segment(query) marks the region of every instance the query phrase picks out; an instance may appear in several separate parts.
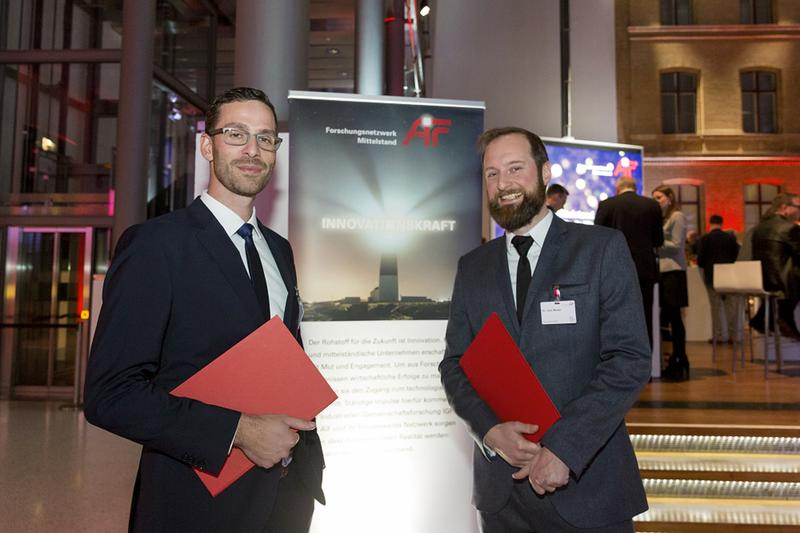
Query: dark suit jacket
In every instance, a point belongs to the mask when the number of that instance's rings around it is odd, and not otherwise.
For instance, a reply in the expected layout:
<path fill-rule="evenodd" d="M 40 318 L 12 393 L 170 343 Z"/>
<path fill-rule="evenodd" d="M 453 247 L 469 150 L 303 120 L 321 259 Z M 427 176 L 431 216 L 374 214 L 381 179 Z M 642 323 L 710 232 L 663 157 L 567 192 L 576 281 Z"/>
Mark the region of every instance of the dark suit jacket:
<path fill-rule="evenodd" d="M 787 219 L 780 215 L 774 215 L 762 221 L 755 227 L 752 237 L 752 252 L 754 260 L 760 260 L 762 264 L 762 273 L 764 288 L 770 291 L 784 291 L 788 299 L 793 300 L 800 298 L 800 270 L 800 227 Z"/>
<path fill-rule="evenodd" d="M 732 263 L 736 261 L 739 250 L 739 246 L 734 235 L 720 229 L 715 229 L 705 235 L 698 241 L 698 266 L 703 269 L 704 281 L 707 286 L 713 288 L 713 265 L 717 264 Z"/>
<path fill-rule="evenodd" d="M 102 307 L 87 370 L 85 416 L 92 423 L 143 445 L 131 511 L 131 530 L 147 532 L 262 531 L 272 509 L 280 474 L 279 468 L 255 468 L 213 499 L 191 469 L 192 465 L 216 474 L 224 463 L 238 423 L 237 412 L 170 395 L 170 391 L 262 324 L 263 316 L 240 255 L 212 213 L 198 198 L 189 207 L 130 228 L 121 237 L 105 282 Z M 299 310 L 293 257 L 289 242 L 260 224 L 289 292 L 283 322 L 299 337 Z M 293 465 L 311 493 L 321 500 L 322 451 L 316 432 L 301 432 L 302 442 L 295 447 Z"/>
<path fill-rule="evenodd" d="M 655 200 L 637 195 L 634 191 L 628 191 L 600 202 L 595 217 L 595 224 L 618 229 L 624 234 L 635 265 L 637 274 L 640 279 L 654 281 L 658 279 L 659 269 L 655 249 L 662 245 L 664 241 L 662 214 L 660 207 Z"/>
<path fill-rule="evenodd" d="M 517 320 L 510 280 L 504 237 L 496 238 L 459 259 L 446 335 L 446 352 L 439 368 L 447 397 L 455 412 L 464 420 L 476 443 L 474 454 L 474 503 L 480 511 L 492 513 L 501 509 L 509 499 L 513 482 L 511 475 L 516 469 L 498 457 L 488 459 L 481 444 L 488 431 L 500 421 L 493 411 L 480 399 L 459 365 L 460 358 L 492 312 L 497 312 L 563 417 L 547 431 L 541 442 L 571 469 L 570 483 L 548 496 L 557 512 L 575 527 L 594 528 L 628 519 L 648 508 L 634 452 L 623 419 L 650 375 L 650 352 L 638 283 L 628 248 L 621 233 L 606 228 L 567 223 L 554 216 L 528 291 L 521 327 Z M 576 301 L 577 324 L 541 325 L 540 303 L 552 301 L 553 285 L 559 285 L 562 299 Z"/>

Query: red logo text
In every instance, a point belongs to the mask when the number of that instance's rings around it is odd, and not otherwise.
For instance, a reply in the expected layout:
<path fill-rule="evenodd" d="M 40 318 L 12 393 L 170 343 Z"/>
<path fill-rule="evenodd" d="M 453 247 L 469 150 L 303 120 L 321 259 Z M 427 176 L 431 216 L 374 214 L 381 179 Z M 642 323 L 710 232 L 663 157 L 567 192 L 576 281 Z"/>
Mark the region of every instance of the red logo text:
<path fill-rule="evenodd" d="M 439 136 L 449 133 L 449 128 L 452 124 L 452 120 L 448 119 L 437 119 L 429 115 L 423 115 L 414 121 L 408 131 L 403 142 L 404 146 L 410 144 L 414 138 L 421 138 L 426 147 L 436 147 L 439 143 Z"/>

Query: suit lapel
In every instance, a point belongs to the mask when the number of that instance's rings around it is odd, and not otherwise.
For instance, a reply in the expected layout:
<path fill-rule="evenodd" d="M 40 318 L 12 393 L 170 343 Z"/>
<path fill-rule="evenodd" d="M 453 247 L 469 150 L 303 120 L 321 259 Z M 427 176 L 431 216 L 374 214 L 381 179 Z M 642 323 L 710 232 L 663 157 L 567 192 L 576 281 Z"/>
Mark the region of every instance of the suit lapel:
<path fill-rule="evenodd" d="M 265 238 L 277 265 L 283 281 L 288 293 L 284 308 L 284 322 L 286 326 L 290 331 L 295 332 L 297 328 L 297 322 L 299 310 L 298 296 L 296 286 L 292 276 L 292 269 L 291 260 L 288 254 L 284 253 L 276 238 L 274 233 L 272 232 L 259 221 L 259 226 Z"/>
<path fill-rule="evenodd" d="M 568 230 L 568 225 L 558 217 L 554 216 L 549 229 L 536 266 L 526 298 L 525 309 L 523 315 L 523 322 L 531 311 L 531 307 L 539 303 L 535 301 L 537 294 L 549 294 L 550 288 L 546 286 L 553 278 L 552 274 L 558 254 L 564 235 Z"/>
<path fill-rule="evenodd" d="M 490 245 L 495 247 L 490 254 L 493 262 L 491 267 L 495 274 L 495 282 L 502 297 L 507 315 L 510 319 L 506 323 L 511 325 L 511 334 L 515 339 L 519 339 L 520 327 L 517 319 L 516 310 L 516 305 L 514 301 L 509 272 L 507 250 L 506 237 L 504 236 L 491 241 Z"/>
<path fill-rule="evenodd" d="M 190 211 L 198 224 L 198 230 L 196 236 L 217 265 L 235 293 L 242 303 L 248 317 L 253 317 L 254 328 L 263 323 L 261 319 L 263 315 L 240 255 L 230 238 L 202 201 L 198 197 L 189 207 Z"/>

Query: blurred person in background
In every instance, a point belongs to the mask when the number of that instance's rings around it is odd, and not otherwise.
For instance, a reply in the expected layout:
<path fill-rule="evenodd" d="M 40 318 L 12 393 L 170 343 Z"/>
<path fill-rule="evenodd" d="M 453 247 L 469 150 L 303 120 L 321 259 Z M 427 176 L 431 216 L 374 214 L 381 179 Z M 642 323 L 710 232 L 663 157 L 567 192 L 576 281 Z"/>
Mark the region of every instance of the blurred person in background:
<path fill-rule="evenodd" d="M 740 341 L 742 337 L 742 326 L 740 318 L 736 311 L 738 307 L 737 295 L 720 295 L 714 289 L 714 264 L 734 263 L 740 250 L 735 235 L 722 229 L 723 219 L 721 215 L 715 214 L 709 218 L 709 231 L 698 242 L 698 266 L 703 270 L 703 279 L 708 295 L 712 313 L 713 337 L 717 342 Z"/>
<path fill-rule="evenodd" d="M 563 208 L 569 195 L 569 192 L 566 188 L 559 184 L 551 184 L 546 191 L 546 205 L 554 212 L 556 212 Z"/>
<path fill-rule="evenodd" d="M 660 185 L 653 190 L 653 199 L 660 205 L 662 213 L 662 224 L 664 235 L 664 244 L 658 249 L 660 274 L 659 289 L 659 300 L 661 308 L 661 325 L 668 325 L 671 333 L 672 349 L 667 365 L 662 373 L 662 379 L 670 381 L 683 381 L 689 378 L 690 368 L 685 346 L 686 333 L 682 318 L 681 309 L 688 306 L 688 293 L 686 271 L 686 246 L 687 226 L 686 217 L 679 208 L 674 191 L 666 185 Z"/>
<path fill-rule="evenodd" d="M 753 229 L 752 240 L 752 259 L 761 261 L 764 290 L 782 292 L 784 297 L 778 301 L 778 323 L 782 335 L 800 338 L 794 315 L 794 310 L 800 298 L 800 227 L 796 224 L 800 218 L 800 197 L 792 193 L 781 193 L 772 200 L 771 215 L 767 216 Z M 751 326 L 758 331 L 764 332 L 764 309 L 763 304 L 751 322 Z"/>

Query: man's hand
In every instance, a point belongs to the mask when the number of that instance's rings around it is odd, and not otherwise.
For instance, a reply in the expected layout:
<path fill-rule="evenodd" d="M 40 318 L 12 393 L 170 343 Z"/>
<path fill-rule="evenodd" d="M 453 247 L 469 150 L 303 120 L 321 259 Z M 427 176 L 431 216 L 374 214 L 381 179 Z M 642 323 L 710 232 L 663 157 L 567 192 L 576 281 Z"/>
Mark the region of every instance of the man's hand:
<path fill-rule="evenodd" d="M 512 475 L 516 479 L 523 479 L 527 476 L 532 487 L 537 494 L 543 495 L 547 492 L 552 493 L 558 488 L 567 484 L 569 479 L 569 468 L 554 454 L 546 448 L 541 448 L 541 450 L 531 462 Z"/>
<path fill-rule="evenodd" d="M 484 438 L 484 444 L 496 452 L 510 465 L 521 468 L 530 462 L 540 450 L 540 446 L 526 439 L 524 434 L 535 434 L 538 430 L 538 426 L 515 421 L 497 424 L 488 431 Z"/>
<path fill-rule="evenodd" d="M 260 467 L 269 468 L 281 461 L 281 459 L 289 456 L 293 447 L 298 443 L 300 438 L 297 430 L 313 430 L 315 426 L 314 422 L 284 415 L 252 415 L 242 414 L 234 440 L 234 446 L 240 448 L 250 460 Z"/>

